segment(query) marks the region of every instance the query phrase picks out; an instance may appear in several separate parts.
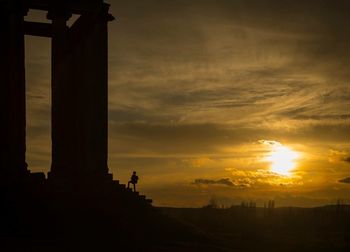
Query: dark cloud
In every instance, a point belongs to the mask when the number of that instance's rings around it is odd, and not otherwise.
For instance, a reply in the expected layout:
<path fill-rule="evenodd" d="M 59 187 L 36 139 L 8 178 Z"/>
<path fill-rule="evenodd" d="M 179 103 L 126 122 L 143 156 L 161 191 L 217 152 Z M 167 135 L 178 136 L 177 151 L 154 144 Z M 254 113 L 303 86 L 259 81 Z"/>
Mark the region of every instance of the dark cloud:
<path fill-rule="evenodd" d="M 50 129 L 49 125 L 38 125 L 34 126 L 29 126 L 27 129 L 27 131 L 31 136 L 36 138 L 44 135 L 45 136 L 49 135 L 50 133 Z"/>
<path fill-rule="evenodd" d="M 205 185 L 220 185 L 233 186 L 237 186 L 228 178 L 223 178 L 221 179 L 216 180 L 206 179 L 195 179 L 193 183 L 193 184 L 198 185 L 204 184 Z"/>
<path fill-rule="evenodd" d="M 343 183 L 350 184 L 350 177 L 345 178 L 338 181 L 341 183 Z"/>
<path fill-rule="evenodd" d="M 291 118 L 303 120 L 329 120 L 327 119 L 334 120 L 339 120 L 350 119 L 350 114 L 339 114 L 337 115 L 298 115 L 291 117 Z"/>
<path fill-rule="evenodd" d="M 233 115 L 240 115 L 241 122 L 257 124 L 262 122 L 261 116 L 273 116 L 272 120 L 318 121 L 322 124 L 331 121 L 343 122 L 349 119 L 345 106 L 347 96 L 341 101 L 340 96 L 349 93 L 346 89 L 339 93 L 336 85 L 330 88 L 327 83 L 349 81 L 346 75 L 348 71 L 345 62 L 340 63 L 339 58 L 347 60 L 350 52 L 347 47 L 349 39 L 346 25 L 339 25 L 349 21 L 349 15 L 344 11 L 350 4 L 343 1 L 308 1 L 303 2 L 271 0 L 267 1 L 220 0 L 188 1 L 180 0 L 169 2 L 150 0 L 141 3 L 137 1 L 126 2 L 111 1 L 113 13 L 120 18 L 118 23 L 111 23 L 110 31 L 119 31 L 111 34 L 111 67 L 115 92 L 131 99 L 127 101 L 130 109 L 123 109 L 116 118 L 120 120 L 150 122 L 155 121 L 218 122 L 234 121 Z M 320 75 L 324 76 L 324 80 L 319 80 Z"/>
<path fill-rule="evenodd" d="M 189 124 L 171 123 L 161 124 L 139 123 L 115 123 L 110 123 L 110 138 L 111 146 L 110 148 L 113 153 L 141 155 L 141 154 L 157 156 L 166 155 L 179 156 L 214 155 L 220 155 L 224 153 L 220 152 L 222 148 L 256 141 L 264 136 L 260 131 L 249 129 L 234 129 L 225 125 L 213 124 Z"/>
<path fill-rule="evenodd" d="M 144 123 L 157 122 L 159 123 L 166 122 L 170 121 L 171 115 L 167 116 L 158 114 L 154 111 L 141 108 L 135 108 L 119 107 L 121 108 L 110 109 L 109 112 L 109 121 L 112 123 L 116 122 L 133 123 Z"/>
<path fill-rule="evenodd" d="M 350 157 L 347 157 L 342 160 L 345 162 L 350 163 Z"/>
<path fill-rule="evenodd" d="M 116 121 L 109 124 L 110 132 L 110 149 L 112 153 L 140 155 L 142 153 L 147 153 L 156 156 L 166 155 L 179 156 L 207 155 L 214 156 L 226 155 L 224 149 L 241 145 L 255 142 L 260 139 L 271 139 L 279 141 L 283 140 L 289 142 L 303 143 L 305 140 L 320 144 L 325 143 L 329 144 L 336 143 L 346 143 L 350 141 L 349 126 L 334 125 L 316 126 L 301 130 L 275 129 L 248 128 L 234 127 L 222 124 L 193 124 L 167 123 L 161 124 L 139 123 L 118 123 Z M 235 157 L 236 153 L 230 151 L 230 156 Z"/>

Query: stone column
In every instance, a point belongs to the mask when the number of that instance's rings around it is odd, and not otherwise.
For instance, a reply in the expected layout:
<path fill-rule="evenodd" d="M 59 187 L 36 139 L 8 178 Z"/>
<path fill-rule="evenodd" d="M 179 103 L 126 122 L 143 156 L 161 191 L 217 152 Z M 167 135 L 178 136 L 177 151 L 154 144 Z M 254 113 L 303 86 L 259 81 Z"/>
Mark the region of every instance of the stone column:
<path fill-rule="evenodd" d="M 26 145 L 25 141 L 26 133 L 26 112 L 25 89 L 25 73 L 24 50 L 24 20 L 23 18 L 27 11 L 20 5 L 20 1 L 6 1 L 0 3 L 1 14 L 0 15 L 0 30 L 1 34 L 0 43 L 0 147 L 0 178 L 11 176 L 22 176 L 28 173 L 25 157 Z"/>
<path fill-rule="evenodd" d="M 69 79 L 69 67 L 67 64 L 67 40 L 68 28 L 65 22 L 72 16 L 69 12 L 58 7 L 53 11 L 49 11 L 47 18 L 52 20 L 52 40 L 51 47 L 52 67 L 51 80 L 52 96 L 51 119 L 52 127 L 51 131 L 52 145 L 52 162 L 50 176 L 54 173 L 57 177 L 64 176 L 74 164 L 72 164 L 72 137 L 70 127 L 72 127 L 72 120 L 71 116 L 73 107 L 71 99 L 69 97 L 70 84 Z"/>
<path fill-rule="evenodd" d="M 108 13 L 108 5 L 101 5 L 92 11 L 83 13 L 71 28 L 67 28 L 65 22 L 68 16 L 64 15 L 49 17 L 52 21 L 53 28 L 52 49 L 52 153 L 52 165 L 49 178 L 57 179 L 61 178 L 79 181 L 86 179 L 92 181 L 109 178 L 107 163 L 108 117 L 108 73 L 107 23 L 111 17 Z"/>
<path fill-rule="evenodd" d="M 107 162 L 108 128 L 108 70 L 107 66 L 108 62 L 107 33 L 108 9 L 95 13 L 83 14 L 72 27 L 69 33 L 70 48 L 72 55 L 72 70 L 75 74 L 72 80 L 73 84 L 76 89 L 76 94 L 75 98 L 76 104 L 76 117 L 77 134 L 76 143 L 78 148 L 76 154 L 79 174 L 86 176 L 96 177 L 102 177 L 107 176 L 108 172 Z"/>

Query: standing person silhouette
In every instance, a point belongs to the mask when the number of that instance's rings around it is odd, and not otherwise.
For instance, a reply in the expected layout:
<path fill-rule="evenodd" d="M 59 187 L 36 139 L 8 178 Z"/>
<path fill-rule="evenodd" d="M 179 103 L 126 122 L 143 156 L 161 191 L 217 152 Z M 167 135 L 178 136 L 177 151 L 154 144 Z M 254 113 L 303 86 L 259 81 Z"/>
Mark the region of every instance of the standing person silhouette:
<path fill-rule="evenodd" d="M 133 184 L 134 192 L 136 192 L 136 185 L 138 181 L 138 176 L 136 175 L 136 171 L 133 171 L 133 173 L 129 182 L 128 183 L 128 188 L 130 188 L 130 183 Z"/>

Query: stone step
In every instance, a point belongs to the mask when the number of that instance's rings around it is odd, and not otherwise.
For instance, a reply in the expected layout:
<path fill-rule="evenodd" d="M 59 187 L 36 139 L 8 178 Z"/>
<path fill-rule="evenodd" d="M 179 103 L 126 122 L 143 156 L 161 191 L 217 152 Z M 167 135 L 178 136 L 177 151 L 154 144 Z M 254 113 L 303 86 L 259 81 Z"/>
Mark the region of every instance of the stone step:
<path fill-rule="evenodd" d="M 114 180 L 111 182 L 115 185 L 120 185 L 120 181 L 118 180 Z"/>
<path fill-rule="evenodd" d="M 46 177 L 45 179 L 45 174 L 41 172 L 33 172 L 35 173 L 30 173 L 30 176 L 32 180 L 37 181 L 45 181 Z"/>
<path fill-rule="evenodd" d="M 128 187 L 124 184 L 120 184 L 120 181 L 118 180 L 113 180 L 112 182 L 113 186 L 114 186 L 120 190 L 120 193 L 125 193 L 126 198 L 127 197 L 130 197 L 134 199 L 135 200 L 137 200 L 145 202 L 148 204 L 151 204 L 153 201 L 151 199 L 147 199 L 145 195 L 140 195 L 140 193 L 136 191 L 135 193 L 133 190 L 133 188 L 126 188 Z M 127 196 L 128 195 L 130 196 Z"/>
<path fill-rule="evenodd" d="M 114 181 L 113 180 L 113 174 L 109 173 L 106 175 L 106 179 Z"/>

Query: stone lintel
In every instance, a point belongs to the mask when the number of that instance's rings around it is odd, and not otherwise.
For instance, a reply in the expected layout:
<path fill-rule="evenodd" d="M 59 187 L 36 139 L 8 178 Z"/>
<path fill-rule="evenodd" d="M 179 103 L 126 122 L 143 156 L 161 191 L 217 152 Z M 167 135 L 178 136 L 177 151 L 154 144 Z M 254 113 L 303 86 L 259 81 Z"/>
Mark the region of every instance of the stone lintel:
<path fill-rule="evenodd" d="M 64 0 L 24 0 L 29 8 L 31 9 L 35 9 L 40 10 L 49 11 L 52 9 L 57 9 L 57 7 L 63 8 L 66 9 L 73 14 L 79 14 L 79 15 L 87 13 L 95 12 L 97 11 L 105 5 L 108 5 L 103 2 L 103 0 L 68 0 L 70 1 Z"/>
<path fill-rule="evenodd" d="M 52 25 L 50 24 L 45 23 L 31 22 L 25 21 L 24 24 L 24 31 L 26 35 L 29 35 L 43 37 L 52 37 Z"/>

